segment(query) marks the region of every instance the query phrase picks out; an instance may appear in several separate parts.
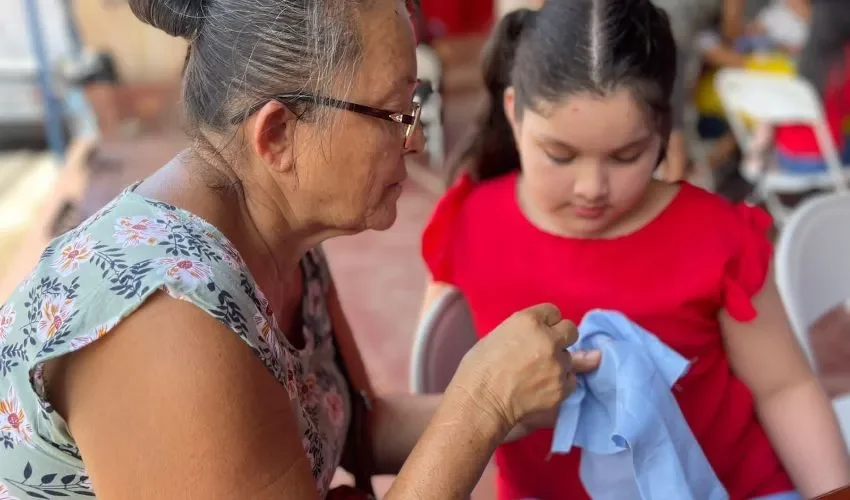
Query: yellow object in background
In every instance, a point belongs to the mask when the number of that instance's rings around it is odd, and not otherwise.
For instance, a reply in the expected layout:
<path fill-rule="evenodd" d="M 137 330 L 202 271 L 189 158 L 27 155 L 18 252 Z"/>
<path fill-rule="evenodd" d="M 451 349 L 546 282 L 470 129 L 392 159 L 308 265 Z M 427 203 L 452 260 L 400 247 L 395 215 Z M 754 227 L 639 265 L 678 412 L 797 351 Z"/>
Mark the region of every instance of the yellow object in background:
<path fill-rule="evenodd" d="M 695 104 L 701 116 L 720 117 L 725 115 L 718 95 L 714 87 L 714 80 L 717 70 L 712 69 L 703 72 L 697 83 L 694 94 Z M 779 52 L 753 54 L 747 57 L 745 68 L 751 70 L 791 76 L 797 74 L 793 59 L 786 54 Z"/>

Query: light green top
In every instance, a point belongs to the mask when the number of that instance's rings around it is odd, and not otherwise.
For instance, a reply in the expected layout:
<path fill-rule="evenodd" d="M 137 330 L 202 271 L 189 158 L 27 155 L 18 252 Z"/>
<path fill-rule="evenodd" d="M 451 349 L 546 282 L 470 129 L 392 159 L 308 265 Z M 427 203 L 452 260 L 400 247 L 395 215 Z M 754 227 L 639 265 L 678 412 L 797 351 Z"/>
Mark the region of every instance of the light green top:
<path fill-rule="evenodd" d="M 95 496 L 79 450 L 63 419 L 55 412 L 46 398 L 42 374 L 45 361 L 67 354 L 98 340 L 134 311 L 157 289 L 190 302 L 214 317 L 252 348 L 257 358 L 286 389 L 298 412 L 302 443 L 311 462 L 320 497 L 324 497 L 340 459 L 350 419 L 350 401 L 345 379 L 336 365 L 332 328 L 325 301 L 330 279 L 325 259 L 319 248 L 308 253 L 302 261 L 305 283 L 302 304 L 305 346 L 299 350 L 288 343 L 278 327 L 269 305 L 233 245 L 213 226 L 191 213 L 134 193 L 132 186 L 78 227 L 51 242 L 33 272 L 0 309 L 0 500 L 39 498 L 90 498 Z"/>

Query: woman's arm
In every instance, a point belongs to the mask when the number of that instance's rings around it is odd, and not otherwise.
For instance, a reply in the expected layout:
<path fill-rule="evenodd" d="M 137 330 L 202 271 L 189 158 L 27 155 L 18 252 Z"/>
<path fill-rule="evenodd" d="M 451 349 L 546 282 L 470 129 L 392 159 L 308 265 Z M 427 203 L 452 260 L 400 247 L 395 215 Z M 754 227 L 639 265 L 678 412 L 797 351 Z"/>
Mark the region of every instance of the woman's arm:
<path fill-rule="evenodd" d="M 370 414 L 371 418 L 371 431 L 376 473 L 396 475 L 410 455 L 443 402 L 443 394 L 403 394 L 381 395 L 372 392 L 373 410 Z M 328 296 L 328 307 L 338 342 L 356 344 L 352 331 L 344 312 L 335 288 L 332 282 Z M 501 443 L 512 441 L 524 437 L 537 428 L 554 426 L 558 411 L 549 411 L 530 416 L 514 427 L 501 439 Z M 599 366 L 600 357 L 598 353 L 573 353 L 573 369 L 580 374 L 595 369 Z M 450 286 L 444 283 L 429 282 L 425 292 L 425 297 L 422 312 L 426 311 L 433 301 Z"/>
<path fill-rule="evenodd" d="M 435 414 L 442 400 L 442 395 L 415 395 L 409 394 L 387 395 L 377 395 L 373 390 L 369 390 L 374 409 L 370 413 L 370 427 L 376 472 L 380 474 L 396 475 L 418 441 L 422 436 L 425 429 Z M 334 283 L 331 281 L 327 297 L 328 308 L 338 345 L 348 347 L 349 352 L 359 352 L 352 330 L 343 309 Z M 349 371 L 360 371 L 365 375 L 362 358 L 358 355 L 355 361 L 359 366 L 348 367 Z"/>
<path fill-rule="evenodd" d="M 57 410 L 68 422 L 100 500 L 174 498 L 193 500 L 248 498 L 254 500 L 319 499 L 289 395 L 238 336 L 190 303 L 157 294 L 98 342 L 50 366 L 50 393 Z M 444 398 L 413 458 L 385 498 L 462 498 L 454 493 L 473 489 L 495 446 L 506 434 L 504 419 L 481 401 L 492 395 L 483 386 L 476 391 L 475 378 L 467 378 L 466 390 L 456 388 Z"/>
<path fill-rule="evenodd" d="M 178 498 L 188 500 L 243 498 L 256 500 L 317 499 L 318 495 L 292 404 L 285 388 L 268 371 L 238 335 L 190 303 L 158 293 L 96 343 L 64 358 L 48 372 L 53 403 L 67 420 L 100 500 L 145 500 L 153 498 Z"/>
<path fill-rule="evenodd" d="M 471 395 L 451 385 L 434 417 L 434 423 L 427 428 L 386 495 L 387 500 L 418 498 L 457 500 L 468 498 L 481 476 L 497 446 L 503 441 L 509 430 L 501 420 L 479 405 L 473 404 L 482 394 Z M 422 492 L 421 496 L 410 496 L 411 491 Z"/>
<path fill-rule="evenodd" d="M 373 456 L 377 474 L 396 475 L 409 457 L 443 402 L 443 394 L 407 394 L 379 395 L 372 392 L 373 410 L 370 414 Z M 349 323 L 343 310 L 335 287 L 332 282 L 328 295 L 328 306 L 338 343 L 349 343 L 356 348 L 356 343 Z M 525 436 L 535 428 L 555 425 L 556 412 L 548 412 L 524 420 L 522 424 L 516 426 L 508 432 L 501 442 L 512 441 Z M 599 360 L 598 355 L 573 357 L 574 368 L 580 372 L 591 370 L 598 366 Z M 430 282 L 426 290 L 423 311 L 450 285 Z"/>
<path fill-rule="evenodd" d="M 850 483 L 850 465 L 843 440 L 830 402 L 810 368 L 789 325 L 771 270 L 768 281 L 753 301 L 758 314 L 753 322 L 739 323 L 723 312 L 721 323 L 730 362 L 735 373 L 752 391 L 759 416 L 773 444 L 803 498 L 812 498 Z"/>

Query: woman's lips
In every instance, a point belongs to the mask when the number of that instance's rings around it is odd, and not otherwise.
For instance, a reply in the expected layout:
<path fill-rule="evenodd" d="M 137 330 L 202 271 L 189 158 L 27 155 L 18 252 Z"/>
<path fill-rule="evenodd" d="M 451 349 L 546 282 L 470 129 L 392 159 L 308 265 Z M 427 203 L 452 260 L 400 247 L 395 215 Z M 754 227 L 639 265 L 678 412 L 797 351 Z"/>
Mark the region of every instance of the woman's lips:
<path fill-rule="evenodd" d="M 388 187 L 390 187 L 398 184 L 399 185 L 404 183 L 408 177 L 407 170 L 405 169 L 407 168 L 403 169 L 400 175 L 396 176 L 396 180 L 390 184 L 388 184 Z"/>

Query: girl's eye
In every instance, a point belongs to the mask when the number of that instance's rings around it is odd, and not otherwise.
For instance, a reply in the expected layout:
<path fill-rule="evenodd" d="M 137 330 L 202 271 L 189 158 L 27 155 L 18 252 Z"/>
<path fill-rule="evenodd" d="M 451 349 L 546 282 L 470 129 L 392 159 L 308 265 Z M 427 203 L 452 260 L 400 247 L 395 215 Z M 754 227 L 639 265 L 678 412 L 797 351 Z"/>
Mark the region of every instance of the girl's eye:
<path fill-rule="evenodd" d="M 611 158 L 618 163 L 627 164 L 636 162 L 642 155 L 642 151 L 641 153 L 625 155 L 618 155 Z"/>
<path fill-rule="evenodd" d="M 547 152 L 546 151 L 546 155 L 550 161 L 556 164 L 561 165 L 567 164 L 571 162 L 575 159 L 575 156 L 565 156 L 553 155 Z"/>

